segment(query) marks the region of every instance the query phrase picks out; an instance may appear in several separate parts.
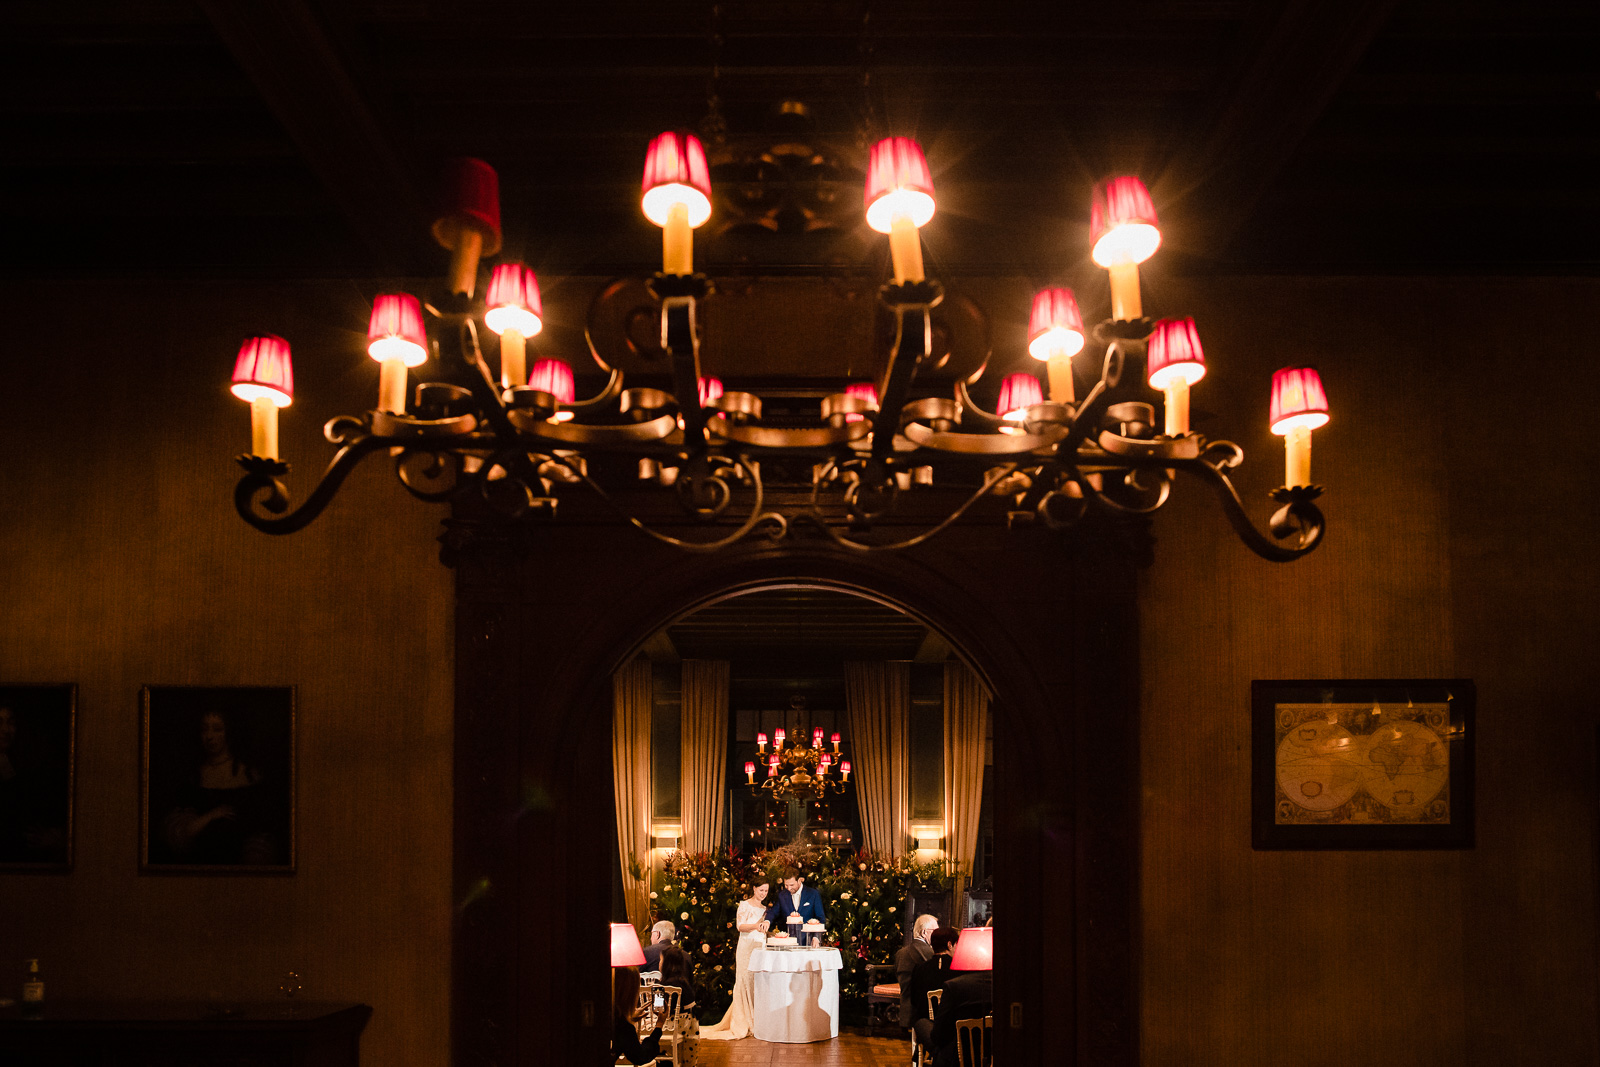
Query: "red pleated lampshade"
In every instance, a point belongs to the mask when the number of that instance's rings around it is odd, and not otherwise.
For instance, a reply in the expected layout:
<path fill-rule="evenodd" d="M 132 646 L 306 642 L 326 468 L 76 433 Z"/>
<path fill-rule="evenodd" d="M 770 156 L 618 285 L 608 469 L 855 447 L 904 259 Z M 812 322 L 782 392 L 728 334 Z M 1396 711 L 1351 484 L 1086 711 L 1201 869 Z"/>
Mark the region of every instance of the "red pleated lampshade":
<path fill-rule="evenodd" d="M 537 279 L 533 271 L 522 263 L 508 262 L 497 265 L 492 274 L 486 300 L 485 324 L 498 335 L 508 329 L 515 329 L 525 337 L 535 336 L 542 328 L 542 303 Z"/>
<path fill-rule="evenodd" d="M 575 398 L 575 386 L 573 373 L 569 365 L 563 361 L 554 359 L 542 359 L 535 362 L 528 376 L 528 385 L 532 388 L 549 393 L 561 404 L 572 404 Z"/>
<path fill-rule="evenodd" d="M 879 404 L 879 398 L 874 384 L 867 382 L 855 382 L 847 385 L 845 391 L 845 395 L 864 399 L 870 405 L 871 409 L 876 410 Z M 851 412 L 845 416 L 847 422 L 858 422 L 863 420 L 865 416 Z"/>
<path fill-rule="evenodd" d="M 1028 337 L 1030 355 L 1042 361 L 1056 354 L 1070 356 L 1081 350 L 1085 342 L 1085 333 L 1081 313 L 1073 291 L 1069 288 L 1057 287 L 1042 290 L 1035 294 L 1031 311 Z"/>
<path fill-rule="evenodd" d="M 1012 421 L 1021 421 L 1022 413 L 1026 408 L 1043 403 L 1043 392 L 1040 380 L 1033 375 L 1025 373 L 1015 373 L 1006 377 L 1002 382 L 998 410 L 1002 418 Z"/>
<path fill-rule="evenodd" d="M 1319 373 L 1315 368 L 1305 366 L 1280 369 L 1273 376 L 1269 421 L 1271 432 L 1278 435 L 1284 435 L 1297 428 L 1315 429 L 1329 422 L 1329 404 Z"/>
<path fill-rule="evenodd" d="M 707 406 L 724 395 L 724 387 L 722 381 L 715 377 L 701 377 L 698 384 L 699 399 L 701 407 Z"/>
<path fill-rule="evenodd" d="M 473 158 L 457 158 L 447 161 L 441 176 L 438 217 L 433 226 L 433 232 L 437 240 L 447 248 L 455 248 L 462 227 L 470 227 L 483 235 L 482 255 L 493 255 L 500 250 L 502 242 L 498 176 L 494 168 L 482 160 Z"/>
<path fill-rule="evenodd" d="M 648 147 L 642 183 L 642 207 L 645 215 L 656 225 L 666 226 L 672 205 L 681 202 L 688 208 L 688 219 L 690 227 L 698 227 L 708 219 L 711 211 L 709 171 L 703 145 L 697 136 L 686 131 L 667 131 L 657 136 Z"/>
<path fill-rule="evenodd" d="M 1109 179 L 1095 186 L 1091 211 L 1092 259 L 1099 265 L 1105 267 L 1121 264 L 1142 262 L 1153 254 L 1160 245 L 1159 223 L 1153 201 L 1143 182 L 1135 176 L 1122 176 Z"/>
<path fill-rule="evenodd" d="M 637 932 L 630 923 L 610 923 L 610 967 L 643 966 L 645 959 Z"/>
<path fill-rule="evenodd" d="M 1181 378 L 1191 385 L 1202 379 L 1206 372 L 1203 350 L 1192 318 L 1159 320 L 1156 324 L 1147 344 L 1147 372 L 1149 384 L 1156 389 L 1165 389 L 1177 379 Z"/>
<path fill-rule="evenodd" d="M 933 217 L 936 207 L 932 177 L 921 147 L 916 141 L 905 137 L 891 137 L 879 141 L 871 150 L 864 196 L 867 221 L 871 228 L 882 233 L 891 232 L 893 216 L 900 213 L 908 214 L 919 229 Z"/>
<path fill-rule="evenodd" d="M 420 366 L 427 359 L 426 338 L 420 304 L 416 297 L 405 293 L 379 295 L 375 297 L 369 324 L 369 353 L 374 360 L 399 359 L 408 367 Z"/>
<path fill-rule="evenodd" d="M 954 971 L 981 971 L 993 969 L 993 927 L 972 927 L 961 930 L 949 968 Z"/>
<path fill-rule="evenodd" d="M 232 378 L 231 392 L 249 403 L 261 397 L 271 399 L 277 407 L 287 407 L 293 400 L 293 379 L 290 347 L 287 341 L 275 335 L 265 335 L 247 339 L 240 348 Z"/>

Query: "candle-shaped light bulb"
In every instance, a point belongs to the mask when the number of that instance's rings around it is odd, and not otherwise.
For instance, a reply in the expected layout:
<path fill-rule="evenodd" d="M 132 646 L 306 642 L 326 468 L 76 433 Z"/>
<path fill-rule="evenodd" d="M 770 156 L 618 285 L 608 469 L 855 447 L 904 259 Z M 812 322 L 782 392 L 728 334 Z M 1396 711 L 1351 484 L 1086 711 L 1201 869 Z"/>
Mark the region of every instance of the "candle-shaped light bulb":
<path fill-rule="evenodd" d="M 772 777 L 776 776 L 779 765 L 779 758 L 774 754 L 768 761 L 768 776 Z"/>
<path fill-rule="evenodd" d="M 758 748 L 758 752 L 764 752 L 768 741 L 768 735 L 764 732 L 759 732 L 756 737 Z"/>
<path fill-rule="evenodd" d="M 459 158 L 448 162 L 443 175 L 440 212 L 431 229 L 437 242 L 452 253 L 448 281 L 451 293 L 474 294 L 480 256 L 497 254 L 501 247 L 502 240 L 497 172 L 481 159 Z"/>
<path fill-rule="evenodd" d="M 847 782 L 851 771 L 851 762 L 847 760 L 840 762 L 839 770 L 842 778 Z"/>
<path fill-rule="evenodd" d="M 1092 260 L 1109 271 L 1114 319 L 1129 320 L 1143 317 L 1139 285 L 1138 265 L 1155 253 L 1161 241 L 1156 212 L 1148 190 L 1137 177 L 1122 175 L 1095 185 L 1091 210 Z"/>
<path fill-rule="evenodd" d="M 252 455 L 275 460 L 279 458 L 277 410 L 292 403 L 293 381 L 290 347 L 283 338 L 272 335 L 249 338 L 243 343 L 237 356 L 231 387 L 233 394 L 251 405 Z"/>
<path fill-rule="evenodd" d="M 692 230 L 705 223 L 711 212 L 709 172 L 702 142 L 693 134 L 683 131 L 667 131 L 655 138 L 648 148 L 642 185 L 642 210 L 650 221 L 663 228 L 663 274 L 688 275 L 693 273 Z"/>
<path fill-rule="evenodd" d="M 831 736 L 831 743 L 835 754 L 839 751 L 842 739 L 841 733 L 834 732 Z"/>
<path fill-rule="evenodd" d="M 426 340 L 420 304 L 410 293 L 380 294 L 375 298 L 369 324 L 369 356 L 380 363 L 380 375 L 378 411 L 402 415 L 406 409 L 407 368 L 421 365 L 427 358 Z"/>
<path fill-rule="evenodd" d="M 909 137 L 891 137 L 878 142 L 871 151 L 864 197 L 867 222 L 872 229 L 890 235 L 894 280 L 898 284 L 921 282 L 925 278 L 918 230 L 932 218 L 936 209 L 930 172 L 920 145 Z"/>
<path fill-rule="evenodd" d="M 1192 318 L 1180 319 L 1164 319 L 1157 322 L 1147 344 L 1147 367 L 1149 385 L 1165 393 L 1165 430 L 1168 437 L 1183 436 L 1189 432 L 1189 387 L 1202 379 L 1206 372 L 1203 350 Z"/>
<path fill-rule="evenodd" d="M 492 331 L 500 335 L 502 387 L 508 389 L 526 384 L 526 340 L 542 331 L 542 303 L 536 276 L 533 271 L 520 263 L 510 262 L 497 265 L 491 277 L 486 302 L 485 325 Z"/>
<path fill-rule="evenodd" d="M 753 784 L 753 781 L 756 765 L 753 761 L 747 761 L 744 766 L 748 784 Z"/>
<path fill-rule="evenodd" d="M 774 744 L 775 748 L 782 748 L 787 738 L 787 733 L 785 728 L 781 727 L 774 730 Z"/>
<path fill-rule="evenodd" d="M 822 743 L 822 739 L 824 735 L 824 731 L 819 727 L 813 729 L 812 736 L 812 748 L 820 748 Z"/>
<path fill-rule="evenodd" d="M 1085 345 L 1085 331 L 1080 309 L 1073 292 L 1070 288 L 1055 287 L 1042 290 L 1035 294 L 1031 310 L 1028 337 L 1029 351 L 1033 358 L 1047 363 L 1050 388 L 1050 399 L 1057 403 L 1071 403 L 1076 400 L 1071 359 Z"/>
<path fill-rule="evenodd" d="M 1290 488 L 1310 485 L 1311 432 L 1329 422 L 1329 405 L 1319 373 L 1313 367 L 1293 367 L 1280 370 L 1274 373 L 1269 414 L 1271 432 L 1285 437 L 1286 474 L 1285 485 Z"/>

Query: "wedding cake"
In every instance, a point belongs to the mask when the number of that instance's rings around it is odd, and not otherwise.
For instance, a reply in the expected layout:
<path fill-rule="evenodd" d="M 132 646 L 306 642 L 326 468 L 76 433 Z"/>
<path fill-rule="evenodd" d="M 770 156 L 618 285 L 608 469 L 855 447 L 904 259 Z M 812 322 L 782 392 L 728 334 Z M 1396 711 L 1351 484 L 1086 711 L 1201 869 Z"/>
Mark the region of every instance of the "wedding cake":
<path fill-rule="evenodd" d="M 769 934 L 766 939 L 766 946 L 772 948 L 791 948 L 796 947 L 797 943 L 796 939 L 788 934 L 783 932 Z"/>

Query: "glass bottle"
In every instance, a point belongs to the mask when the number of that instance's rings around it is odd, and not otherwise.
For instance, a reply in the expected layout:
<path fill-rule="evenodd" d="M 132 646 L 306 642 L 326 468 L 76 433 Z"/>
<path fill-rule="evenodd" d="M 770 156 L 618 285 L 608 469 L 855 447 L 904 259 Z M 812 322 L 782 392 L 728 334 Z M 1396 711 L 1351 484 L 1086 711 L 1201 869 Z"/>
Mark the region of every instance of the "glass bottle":
<path fill-rule="evenodd" d="M 26 973 L 21 988 L 21 1006 L 24 1014 L 38 1014 L 42 1012 L 44 1001 L 44 984 L 41 977 L 38 958 L 25 960 Z"/>

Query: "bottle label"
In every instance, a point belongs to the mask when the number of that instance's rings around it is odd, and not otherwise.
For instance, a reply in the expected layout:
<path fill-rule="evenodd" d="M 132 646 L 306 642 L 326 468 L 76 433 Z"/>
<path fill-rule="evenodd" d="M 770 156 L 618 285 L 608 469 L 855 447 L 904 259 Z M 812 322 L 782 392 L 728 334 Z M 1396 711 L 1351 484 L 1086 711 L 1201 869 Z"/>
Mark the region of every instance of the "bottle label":
<path fill-rule="evenodd" d="M 42 1003 L 44 998 L 44 985 L 42 981 L 29 981 L 22 984 L 21 997 L 23 1003 Z"/>

